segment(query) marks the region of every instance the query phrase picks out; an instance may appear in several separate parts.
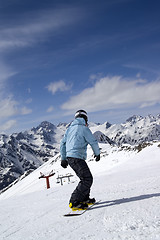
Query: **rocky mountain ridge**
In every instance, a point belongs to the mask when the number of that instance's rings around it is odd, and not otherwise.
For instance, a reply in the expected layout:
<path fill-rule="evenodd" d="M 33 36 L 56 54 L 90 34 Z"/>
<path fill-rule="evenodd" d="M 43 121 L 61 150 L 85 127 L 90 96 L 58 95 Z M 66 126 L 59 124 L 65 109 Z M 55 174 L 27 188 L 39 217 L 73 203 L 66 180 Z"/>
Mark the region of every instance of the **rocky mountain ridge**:
<path fill-rule="evenodd" d="M 140 144 L 144 142 L 159 141 L 160 139 L 160 114 L 156 115 L 158 116 L 147 115 L 149 116 L 144 117 L 137 115 L 135 115 L 127 119 L 125 123 L 119 124 L 113 124 L 113 125 L 107 122 L 103 124 L 95 126 L 96 125 L 91 125 L 91 129 L 93 133 L 98 131 L 109 138 L 109 139 L 118 146 L 124 145 L 122 144 L 136 145 Z"/>
<path fill-rule="evenodd" d="M 62 137 L 65 131 L 59 128 L 57 133 L 57 127 L 51 123 L 44 121 L 37 127 L 25 132 L 15 133 L 9 136 L 2 134 L 0 136 L 0 190 L 6 187 L 11 183 L 24 174 L 26 175 L 33 171 L 59 152 L 59 141 Z"/>
<path fill-rule="evenodd" d="M 127 119 L 125 123 L 118 125 L 112 125 L 111 127 L 106 130 L 105 134 L 119 145 L 126 144 L 134 145 L 143 143 L 144 142 L 150 142 L 154 140 L 160 140 L 160 115 L 155 116 L 149 115 L 145 117 L 135 115 Z"/>

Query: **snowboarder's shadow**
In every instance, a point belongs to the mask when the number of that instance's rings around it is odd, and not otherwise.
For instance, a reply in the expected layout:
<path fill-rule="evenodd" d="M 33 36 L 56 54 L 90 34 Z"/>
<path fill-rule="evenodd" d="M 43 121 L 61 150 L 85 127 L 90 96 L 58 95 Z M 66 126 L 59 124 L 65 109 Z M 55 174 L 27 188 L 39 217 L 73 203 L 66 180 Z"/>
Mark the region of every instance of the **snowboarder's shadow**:
<path fill-rule="evenodd" d="M 125 198 L 119 199 L 108 201 L 101 201 L 99 202 L 94 206 L 90 209 L 88 210 L 92 210 L 94 209 L 108 207 L 121 204 L 132 202 L 139 201 L 152 198 L 155 197 L 160 197 L 160 193 L 153 193 L 155 194 L 150 194 L 135 196 L 136 197 Z"/>

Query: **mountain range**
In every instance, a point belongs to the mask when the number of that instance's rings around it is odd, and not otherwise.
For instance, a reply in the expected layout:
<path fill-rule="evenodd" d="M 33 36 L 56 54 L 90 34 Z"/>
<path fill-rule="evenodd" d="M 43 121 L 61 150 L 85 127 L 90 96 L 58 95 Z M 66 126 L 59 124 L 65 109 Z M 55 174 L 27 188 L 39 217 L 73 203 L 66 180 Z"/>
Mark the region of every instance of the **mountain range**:
<path fill-rule="evenodd" d="M 5 191 L 14 182 L 19 180 L 23 178 L 36 169 L 55 155 L 59 158 L 59 148 L 60 142 L 65 132 L 68 125 L 67 123 L 61 123 L 56 126 L 50 122 L 44 121 L 38 126 L 31 129 L 27 131 L 18 133 L 14 133 L 10 135 L 0 134 L 0 192 Z M 121 124 L 111 124 L 107 122 L 102 124 L 96 123 L 89 123 L 89 127 L 100 144 L 101 143 L 108 144 L 116 146 L 119 148 L 127 144 L 130 145 L 137 146 L 146 142 L 159 141 L 160 139 L 160 114 L 156 116 L 149 115 L 145 117 L 135 115 L 126 120 L 126 122 Z"/>

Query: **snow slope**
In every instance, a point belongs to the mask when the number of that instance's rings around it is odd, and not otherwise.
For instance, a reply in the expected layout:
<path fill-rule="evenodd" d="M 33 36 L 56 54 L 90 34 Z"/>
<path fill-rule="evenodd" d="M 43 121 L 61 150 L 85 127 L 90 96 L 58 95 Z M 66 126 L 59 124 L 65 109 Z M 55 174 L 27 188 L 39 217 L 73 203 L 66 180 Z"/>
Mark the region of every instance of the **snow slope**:
<path fill-rule="evenodd" d="M 88 149 L 88 164 L 94 176 L 94 183 L 92 188 L 91 195 L 98 199 L 101 199 L 101 202 L 83 215 L 78 217 L 66 218 L 62 216 L 69 211 L 68 202 L 71 193 L 78 183 L 77 176 L 71 177 L 71 182 L 65 181 L 63 186 L 56 184 L 56 178 L 58 174 L 62 174 L 73 173 L 70 168 L 62 169 L 59 162 L 58 156 L 54 158 L 45 164 L 8 190 L 0 195 L 0 240 L 45 240 L 43 239 L 53 240 L 91 239 L 92 240 L 130 240 L 160 240 L 160 216 L 159 212 L 160 200 L 160 176 L 159 172 L 160 166 L 160 143 L 156 143 L 147 147 L 138 153 L 134 151 L 120 151 L 115 147 L 111 147 L 106 144 L 101 144 L 101 160 L 98 162 L 93 161 L 91 149 Z M 47 173 L 51 171 L 53 168 L 57 174 L 50 179 L 51 189 L 46 189 L 44 179 L 38 179 L 40 172 Z"/>

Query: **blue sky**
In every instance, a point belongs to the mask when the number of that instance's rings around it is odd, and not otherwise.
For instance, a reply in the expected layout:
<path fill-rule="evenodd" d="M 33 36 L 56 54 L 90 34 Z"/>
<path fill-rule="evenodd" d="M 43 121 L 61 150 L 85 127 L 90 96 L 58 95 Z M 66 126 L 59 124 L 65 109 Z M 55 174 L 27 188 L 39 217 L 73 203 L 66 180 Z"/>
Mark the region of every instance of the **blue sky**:
<path fill-rule="evenodd" d="M 60 122 L 70 122 L 76 110 L 85 109 L 88 113 L 90 121 L 102 123 L 106 121 L 113 123 L 121 123 L 134 114 L 146 115 L 151 114 L 155 115 L 160 113 L 160 16 L 159 12 L 160 4 L 158 0 L 151 1 L 147 0 L 83 0 L 79 1 L 73 0 L 49 0 L 43 1 L 17 0 L 0 1 L 0 133 L 12 133 L 26 130 L 38 125 L 42 121 L 46 120 L 56 124 Z"/>

